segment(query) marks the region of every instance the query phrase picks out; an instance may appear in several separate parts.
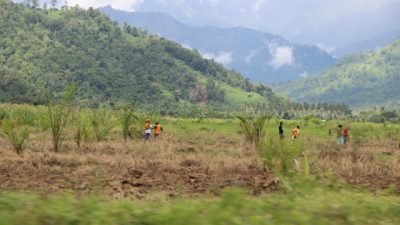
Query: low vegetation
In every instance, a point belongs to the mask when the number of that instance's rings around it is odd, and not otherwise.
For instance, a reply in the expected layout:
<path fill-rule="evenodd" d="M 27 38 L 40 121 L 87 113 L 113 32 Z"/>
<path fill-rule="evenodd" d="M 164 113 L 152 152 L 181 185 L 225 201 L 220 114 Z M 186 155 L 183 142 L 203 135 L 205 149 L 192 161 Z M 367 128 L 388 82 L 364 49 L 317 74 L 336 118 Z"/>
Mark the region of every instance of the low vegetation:
<path fill-rule="evenodd" d="M 340 190 L 313 188 L 308 185 L 308 190 L 296 188 L 297 194 L 289 197 L 285 194 L 276 194 L 259 198 L 249 198 L 239 191 L 227 191 L 220 198 L 188 199 L 177 199 L 170 201 L 161 200 L 153 201 L 113 201 L 96 198 L 85 197 L 80 199 L 68 195 L 64 196 L 55 196 L 44 198 L 33 195 L 0 193 L 0 224 L 24 224 L 28 222 L 33 225 L 54 224 L 64 225 L 71 224 L 85 225 L 98 224 L 152 224 L 156 225 L 197 224 L 207 224 L 211 225 L 234 224 L 241 225 L 252 224 L 257 225 L 280 224 L 366 224 L 400 224 L 400 197 L 388 195 L 375 196 L 369 193 Z"/>
<path fill-rule="evenodd" d="M 234 221 L 238 224 L 285 224 L 289 223 L 308 224 L 312 221 L 320 223 L 339 223 L 366 224 L 384 220 L 388 224 L 396 224 L 399 218 L 396 210 L 399 205 L 400 177 L 398 161 L 400 157 L 399 140 L 399 124 L 357 122 L 353 120 L 327 121 L 311 117 L 284 121 L 285 137 L 284 141 L 278 140 L 278 119 L 274 117 L 253 120 L 225 119 L 184 119 L 146 115 L 125 109 L 117 110 L 102 109 L 95 111 L 109 119 L 107 129 L 100 142 L 89 119 L 93 112 L 87 109 L 75 109 L 62 134 L 64 142 L 58 152 L 53 152 L 52 133 L 46 106 L 1 105 L 0 129 L 3 134 L 7 127 L 7 122 L 16 112 L 30 134 L 24 145 L 26 150 L 16 155 L 12 142 L 4 134 L 0 140 L 0 202 L 0 221 L 4 224 L 20 224 L 28 220 L 32 224 L 93 224 L 98 223 L 121 224 L 128 223 L 169 224 L 186 223 L 190 218 L 200 224 L 221 224 Z M 157 141 L 144 142 L 141 135 L 124 138 L 121 123 L 127 112 L 134 112 L 135 118 L 127 129 L 143 134 L 144 119 L 161 122 L 164 131 Z M 336 145 L 334 130 L 339 122 L 350 128 L 351 143 L 341 146 Z M 261 134 L 257 145 L 248 141 L 240 124 L 246 122 L 250 124 L 260 120 L 256 134 Z M 302 128 L 299 139 L 290 139 L 291 129 L 298 125 Z M 242 193 L 226 191 L 233 188 L 240 189 Z M 110 115 L 122 115 L 113 119 Z"/>

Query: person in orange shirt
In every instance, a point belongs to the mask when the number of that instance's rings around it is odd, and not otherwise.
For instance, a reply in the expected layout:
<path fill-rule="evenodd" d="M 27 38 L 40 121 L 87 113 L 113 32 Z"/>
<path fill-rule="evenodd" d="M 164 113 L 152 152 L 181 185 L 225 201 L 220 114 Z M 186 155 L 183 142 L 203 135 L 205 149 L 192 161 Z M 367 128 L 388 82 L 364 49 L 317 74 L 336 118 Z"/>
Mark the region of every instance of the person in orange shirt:
<path fill-rule="evenodd" d="M 292 134 L 292 138 L 297 139 L 299 137 L 300 133 L 300 126 L 297 126 L 297 127 L 293 129 Z"/>
<path fill-rule="evenodd" d="M 155 125 L 154 129 L 155 133 L 155 139 L 157 139 L 161 132 L 162 130 L 163 132 L 163 129 L 161 125 L 160 126 L 159 122 L 156 122 Z"/>

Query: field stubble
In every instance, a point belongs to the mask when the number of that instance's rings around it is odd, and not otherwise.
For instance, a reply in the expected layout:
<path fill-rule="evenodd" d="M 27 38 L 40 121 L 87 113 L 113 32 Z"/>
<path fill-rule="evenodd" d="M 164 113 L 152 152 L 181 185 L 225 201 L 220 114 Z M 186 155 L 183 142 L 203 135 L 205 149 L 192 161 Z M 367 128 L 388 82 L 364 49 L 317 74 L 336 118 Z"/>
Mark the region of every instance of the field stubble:
<path fill-rule="evenodd" d="M 279 180 L 265 168 L 262 159 L 255 150 L 254 145 L 247 143 L 240 131 L 239 122 L 235 120 L 206 120 L 202 121 L 184 120 L 160 121 L 166 128 L 159 141 L 146 143 L 142 140 L 131 140 L 124 142 L 119 128 L 114 127 L 104 141 L 87 140 L 78 148 L 74 140 L 74 130 L 71 126 L 66 130 L 64 143 L 60 152 L 53 153 L 49 130 L 33 129 L 29 138 L 26 151 L 21 156 L 14 152 L 12 146 L 4 139 L 0 139 L 0 190 L 34 192 L 45 194 L 71 192 L 79 195 L 98 194 L 118 199 L 123 198 L 150 198 L 161 193 L 167 197 L 194 197 L 205 194 L 218 195 L 226 188 L 237 187 L 242 188 L 255 195 L 266 193 L 280 189 Z M 295 140 L 306 145 L 304 153 L 307 157 L 311 174 L 322 179 L 334 177 L 343 182 L 376 191 L 393 187 L 399 194 L 400 186 L 400 153 L 395 135 L 378 134 L 379 125 L 353 124 L 353 139 L 348 146 L 337 146 L 333 137 L 328 137 L 324 132 L 333 124 L 303 126 L 301 139 Z M 266 128 L 266 138 L 276 135 L 274 122 L 270 122 Z M 368 130 L 367 136 L 358 134 L 357 129 Z M 303 165 L 304 157 L 299 157 L 299 165 Z M 395 127 L 385 129 L 395 133 Z M 298 123 L 291 120 L 288 127 Z M 301 172 L 304 168 L 296 168 Z"/>
<path fill-rule="evenodd" d="M 36 192 L 44 194 L 71 191 L 81 194 L 105 194 L 114 198 L 144 198 L 161 192 L 170 197 L 181 196 L 195 196 L 199 194 L 218 194 L 227 187 L 238 187 L 248 189 L 251 194 L 258 194 L 277 189 L 274 177 L 263 169 L 262 163 L 248 145 L 235 139 L 239 136 L 232 139 L 220 136 L 208 137 L 208 132 L 199 131 L 197 139 L 189 141 L 170 134 L 163 135 L 161 139 L 156 142 L 146 143 L 140 140 L 125 142 L 120 140 L 101 142 L 90 142 L 78 149 L 73 141 L 64 141 L 63 150 L 59 153 L 50 152 L 52 142 L 46 141 L 47 133 L 38 134 L 30 140 L 27 151 L 23 155 L 18 155 L 12 151 L 12 147 L 5 142 L 2 142 L 0 165 L 0 186 L 1 190 Z M 209 144 L 199 144 L 202 139 L 207 139 Z M 213 137 L 219 141 L 212 141 Z"/>

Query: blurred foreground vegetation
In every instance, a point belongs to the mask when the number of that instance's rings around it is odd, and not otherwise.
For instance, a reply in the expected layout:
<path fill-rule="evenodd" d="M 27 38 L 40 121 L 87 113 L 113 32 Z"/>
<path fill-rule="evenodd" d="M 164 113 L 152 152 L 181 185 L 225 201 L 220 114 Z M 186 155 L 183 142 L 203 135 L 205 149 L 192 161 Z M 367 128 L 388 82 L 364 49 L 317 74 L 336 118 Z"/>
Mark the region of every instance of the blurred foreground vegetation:
<path fill-rule="evenodd" d="M 365 192 L 352 190 L 337 186 L 315 187 L 315 182 L 311 179 L 292 183 L 294 189 L 289 192 L 278 193 L 257 198 L 247 197 L 242 191 L 236 190 L 227 191 L 221 197 L 215 198 L 163 200 L 121 201 L 113 201 L 95 197 L 75 197 L 71 195 L 67 195 L 44 197 L 28 194 L 0 193 L 0 224 L 60 225 L 79 224 L 91 225 L 98 224 L 162 224 L 167 225 L 206 224 L 210 225 L 229 224 L 325 224 L 400 224 L 400 198 L 387 193 L 376 195 Z"/>

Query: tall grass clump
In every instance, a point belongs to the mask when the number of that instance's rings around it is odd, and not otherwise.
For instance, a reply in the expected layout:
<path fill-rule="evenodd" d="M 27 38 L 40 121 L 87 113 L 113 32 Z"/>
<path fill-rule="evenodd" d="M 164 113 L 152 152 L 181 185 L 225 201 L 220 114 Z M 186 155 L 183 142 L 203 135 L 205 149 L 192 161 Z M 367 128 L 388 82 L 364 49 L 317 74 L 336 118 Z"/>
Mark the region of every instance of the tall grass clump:
<path fill-rule="evenodd" d="M 260 153 L 264 163 L 270 171 L 281 174 L 285 175 L 289 175 L 293 172 L 300 172 L 299 163 L 299 159 L 303 154 L 305 148 L 303 144 L 298 140 L 294 139 L 284 140 L 280 140 L 274 137 L 271 137 L 267 140 L 263 141 L 260 145 Z M 309 166 L 308 164 L 309 160 L 307 156 L 303 161 L 308 165 L 304 164 L 302 169 L 305 175 L 309 175 Z"/>
<path fill-rule="evenodd" d="M 244 136 L 245 136 L 246 141 L 250 142 L 255 144 L 256 147 L 258 147 L 260 143 L 260 142 L 265 135 L 265 126 L 266 122 L 270 120 L 273 117 L 270 115 L 265 115 L 258 117 L 254 118 L 250 118 L 245 116 L 240 116 L 236 117 L 240 120 L 240 125 Z"/>
<path fill-rule="evenodd" d="M 136 136 L 136 132 L 138 127 L 134 125 L 138 123 L 139 119 L 135 114 L 135 104 L 130 104 L 132 105 L 127 105 L 123 107 L 121 112 L 120 119 L 121 124 L 123 133 L 123 137 L 125 142 L 129 139 L 127 138 L 133 138 L 131 137 Z"/>
<path fill-rule="evenodd" d="M 11 144 L 17 154 L 20 154 L 25 150 L 27 141 L 29 137 L 30 133 L 30 131 L 28 125 L 23 123 L 23 122 L 19 116 L 19 111 L 16 111 L 7 116 L 7 118 L 3 120 L 2 126 L 3 134 Z"/>
<path fill-rule="evenodd" d="M 63 140 L 63 133 L 66 126 L 70 118 L 72 110 L 72 104 L 74 95 L 76 90 L 76 86 L 70 86 L 66 91 L 62 93 L 58 100 L 53 96 L 49 94 L 47 98 L 48 118 L 50 126 L 52 137 L 53 152 L 58 152 L 61 148 Z"/>
<path fill-rule="evenodd" d="M 2 120 L 3 121 L 5 118 L 7 114 L 7 110 L 3 109 L 5 108 L 0 108 L 0 125 Z"/>
<path fill-rule="evenodd" d="M 86 111 L 83 111 L 76 113 L 74 116 L 73 122 L 74 126 L 74 138 L 78 148 L 80 148 L 83 141 L 84 142 L 86 143 L 89 140 L 90 136 L 89 128 L 90 126 L 90 122 L 88 117 Z"/>
<path fill-rule="evenodd" d="M 107 110 L 101 109 L 103 110 L 92 110 L 92 115 L 91 113 L 90 122 L 97 142 L 106 140 L 107 137 L 111 130 L 114 126 L 112 118 L 112 116 Z"/>
<path fill-rule="evenodd" d="M 353 151 L 358 151 L 361 147 L 362 145 L 369 144 L 370 140 L 372 139 L 372 137 L 376 136 L 375 132 L 372 130 L 374 129 L 370 129 L 370 126 L 366 126 L 363 124 L 364 125 L 354 126 L 352 128 L 350 134 L 350 143 Z M 373 132 L 373 133 L 368 136 L 368 133 L 365 131 L 369 131 L 368 130 Z"/>

